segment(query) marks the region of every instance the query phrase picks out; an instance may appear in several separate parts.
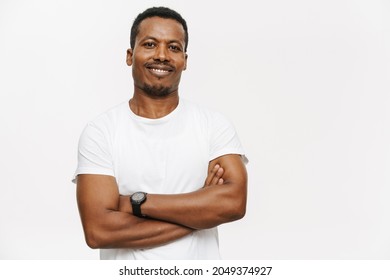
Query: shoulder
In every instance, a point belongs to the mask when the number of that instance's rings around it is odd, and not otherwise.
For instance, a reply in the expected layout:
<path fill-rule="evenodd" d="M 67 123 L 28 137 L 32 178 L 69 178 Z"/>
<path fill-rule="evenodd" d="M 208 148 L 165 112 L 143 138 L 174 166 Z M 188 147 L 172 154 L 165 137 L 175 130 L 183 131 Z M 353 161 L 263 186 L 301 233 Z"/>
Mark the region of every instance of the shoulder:
<path fill-rule="evenodd" d="M 86 124 L 81 135 L 81 138 L 90 137 L 94 138 L 99 136 L 104 138 L 109 137 L 114 134 L 121 121 L 120 121 L 126 113 L 126 106 L 127 102 L 123 102 L 115 106 L 102 113 L 91 120 Z"/>

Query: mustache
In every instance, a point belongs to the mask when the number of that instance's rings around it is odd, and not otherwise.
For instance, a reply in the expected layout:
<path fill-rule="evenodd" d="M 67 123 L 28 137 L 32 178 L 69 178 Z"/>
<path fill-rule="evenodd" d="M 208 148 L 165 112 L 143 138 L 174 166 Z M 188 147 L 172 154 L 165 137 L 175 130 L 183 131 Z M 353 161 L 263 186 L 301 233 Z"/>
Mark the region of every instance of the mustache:
<path fill-rule="evenodd" d="M 176 68 L 173 65 L 168 62 L 147 62 L 149 63 L 145 63 L 145 67 L 150 68 L 163 68 L 167 69 L 168 68 L 169 70 L 173 70 Z"/>

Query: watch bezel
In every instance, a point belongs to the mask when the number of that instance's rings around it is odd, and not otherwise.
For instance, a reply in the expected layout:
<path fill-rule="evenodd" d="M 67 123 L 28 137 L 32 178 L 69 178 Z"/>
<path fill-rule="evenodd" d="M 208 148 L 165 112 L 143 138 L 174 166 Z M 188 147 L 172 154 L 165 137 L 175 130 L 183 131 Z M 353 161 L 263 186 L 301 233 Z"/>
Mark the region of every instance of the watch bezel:
<path fill-rule="evenodd" d="M 139 204 L 141 204 L 146 198 L 146 193 L 144 192 L 136 192 L 131 196 L 132 202 Z"/>
<path fill-rule="evenodd" d="M 144 218 L 146 216 L 142 214 L 141 209 L 141 205 L 145 202 L 147 197 L 147 193 L 143 192 L 134 192 L 130 197 L 130 202 L 132 206 L 133 214 L 133 215 Z"/>

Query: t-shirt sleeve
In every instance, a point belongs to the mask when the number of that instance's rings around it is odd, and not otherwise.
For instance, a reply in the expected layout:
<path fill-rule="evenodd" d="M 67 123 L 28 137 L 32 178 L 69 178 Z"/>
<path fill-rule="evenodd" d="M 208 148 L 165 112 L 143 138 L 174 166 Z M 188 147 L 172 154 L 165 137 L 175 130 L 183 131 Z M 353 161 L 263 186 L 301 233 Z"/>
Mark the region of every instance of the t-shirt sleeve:
<path fill-rule="evenodd" d="M 217 113 L 212 117 L 212 122 L 209 133 L 210 137 L 210 155 L 209 159 L 210 161 L 221 156 L 229 154 L 237 154 L 241 155 L 245 163 L 249 162 L 246 155 L 235 129 L 231 122 L 226 119 L 223 115 Z"/>
<path fill-rule="evenodd" d="M 81 135 L 79 140 L 78 151 L 78 165 L 76 170 L 72 181 L 76 184 L 77 175 L 82 174 L 92 174 L 109 175 L 114 176 L 114 170 L 113 165 L 112 154 L 110 150 L 109 140 L 109 136 L 103 129 L 96 127 L 92 122 L 86 126 Z"/>

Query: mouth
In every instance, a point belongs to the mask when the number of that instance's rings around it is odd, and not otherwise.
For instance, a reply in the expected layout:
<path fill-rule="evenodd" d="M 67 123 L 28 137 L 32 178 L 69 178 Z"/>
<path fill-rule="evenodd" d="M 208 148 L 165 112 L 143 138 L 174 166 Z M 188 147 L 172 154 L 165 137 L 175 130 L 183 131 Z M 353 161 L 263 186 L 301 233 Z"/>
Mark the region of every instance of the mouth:
<path fill-rule="evenodd" d="M 147 64 L 146 67 L 150 73 L 151 73 L 155 76 L 160 77 L 164 77 L 169 75 L 174 71 L 174 67 L 164 64 Z"/>

